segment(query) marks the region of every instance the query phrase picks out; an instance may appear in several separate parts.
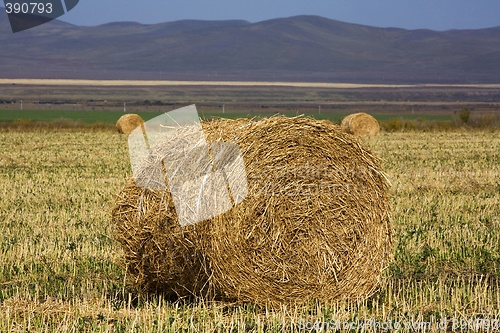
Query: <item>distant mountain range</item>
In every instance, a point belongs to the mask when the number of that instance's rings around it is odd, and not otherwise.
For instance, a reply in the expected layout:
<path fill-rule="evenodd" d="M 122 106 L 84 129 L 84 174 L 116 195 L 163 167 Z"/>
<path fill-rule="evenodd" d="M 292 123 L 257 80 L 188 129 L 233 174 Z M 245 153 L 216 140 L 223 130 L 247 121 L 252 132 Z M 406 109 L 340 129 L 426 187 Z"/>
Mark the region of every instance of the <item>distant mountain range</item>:
<path fill-rule="evenodd" d="M 127 79 L 184 79 L 207 80 L 330 81 L 354 82 L 407 83 L 444 82 L 451 83 L 500 82 L 500 27 L 474 30 L 453 30 L 441 32 L 428 30 L 409 30 L 393 28 L 381 28 L 345 23 L 316 16 L 299 16 L 252 23 L 244 21 L 205 21 L 189 20 L 147 25 L 131 22 L 120 22 L 91 27 L 76 26 L 56 20 L 36 28 L 15 34 L 11 32 L 6 14 L 0 10 L 0 77 Z"/>

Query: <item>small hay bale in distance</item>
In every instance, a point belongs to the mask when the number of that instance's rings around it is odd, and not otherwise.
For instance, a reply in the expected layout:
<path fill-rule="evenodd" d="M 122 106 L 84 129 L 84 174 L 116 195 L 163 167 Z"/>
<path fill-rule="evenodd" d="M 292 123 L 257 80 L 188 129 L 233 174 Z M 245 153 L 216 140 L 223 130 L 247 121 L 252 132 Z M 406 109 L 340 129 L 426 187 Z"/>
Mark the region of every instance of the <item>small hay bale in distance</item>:
<path fill-rule="evenodd" d="M 136 128 L 144 124 L 144 121 L 139 115 L 135 114 L 123 114 L 118 120 L 115 125 L 119 133 L 128 135 L 129 134 Z"/>
<path fill-rule="evenodd" d="M 355 113 L 347 116 L 342 120 L 341 125 L 342 129 L 351 134 L 358 136 L 374 136 L 380 133 L 380 126 L 377 120 L 372 116 L 366 113 Z"/>
<path fill-rule="evenodd" d="M 306 118 L 275 117 L 258 121 L 242 120 L 218 120 L 202 123 L 208 142 L 234 142 L 239 145 L 247 172 L 248 195 L 241 203 L 225 213 L 181 229 L 168 191 L 140 189 L 131 179 L 118 197 L 112 213 L 117 238 L 124 250 L 128 273 L 137 287 L 144 290 L 159 291 L 174 295 L 233 300 L 278 306 L 285 303 L 301 303 L 313 300 L 328 301 L 340 299 L 360 299 L 368 296 L 377 288 L 381 273 L 391 258 L 392 252 L 388 182 L 381 170 L 378 160 L 362 144 L 335 125 Z"/>

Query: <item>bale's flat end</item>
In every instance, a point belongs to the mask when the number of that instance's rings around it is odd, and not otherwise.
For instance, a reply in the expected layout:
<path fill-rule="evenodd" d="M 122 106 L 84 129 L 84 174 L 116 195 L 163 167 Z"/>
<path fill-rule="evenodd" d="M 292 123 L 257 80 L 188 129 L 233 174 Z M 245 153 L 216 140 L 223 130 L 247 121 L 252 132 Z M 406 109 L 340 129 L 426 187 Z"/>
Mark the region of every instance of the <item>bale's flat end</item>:
<path fill-rule="evenodd" d="M 128 135 L 129 134 L 136 128 L 140 126 L 145 123 L 144 122 L 143 120 L 139 115 L 135 114 L 126 114 L 121 116 L 118 120 L 115 125 L 117 130 L 119 133 Z"/>
<path fill-rule="evenodd" d="M 355 113 L 347 116 L 342 120 L 341 124 L 341 128 L 347 132 L 354 135 L 359 136 L 375 136 L 379 134 L 380 130 L 380 125 L 378 121 L 372 116 L 366 113 Z"/>

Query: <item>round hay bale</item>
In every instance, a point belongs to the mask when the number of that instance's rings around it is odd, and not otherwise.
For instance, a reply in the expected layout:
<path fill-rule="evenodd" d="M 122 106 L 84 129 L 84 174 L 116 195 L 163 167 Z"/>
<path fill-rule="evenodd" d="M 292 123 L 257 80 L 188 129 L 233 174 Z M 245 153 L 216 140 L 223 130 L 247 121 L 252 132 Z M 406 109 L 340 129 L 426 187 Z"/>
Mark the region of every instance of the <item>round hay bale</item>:
<path fill-rule="evenodd" d="M 116 123 L 115 125 L 117 129 L 118 132 L 124 134 L 128 135 L 129 134 L 136 128 L 144 123 L 143 119 L 138 115 L 136 114 L 123 114 Z"/>
<path fill-rule="evenodd" d="M 223 214 L 195 224 L 181 228 L 168 190 L 147 190 L 139 187 L 131 179 L 116 201 L 112 216 L 117 238 L 124 250 L 128 273 L 138 288 L 182 296 L 226 299 L 276 305 L 292 302 L 307 302 L 314 299 L 325 301 L 340 299 L 357 299 L 367 297 L 377 288 L 381 273 L 391 257 L 392 251 L 388 182 L 381 170 L 378 160 L 354 138 L 335 125 L 306 118 L 276 117 L 257 121 L 243 120 L 220 120 L 202 123 L 208 142 L 234 142 L 239 145 L 247 173 L 248 195 L 242 202 Z M 177 138 L 189 134 L 181 131 Z"/>
<path fill-rule="evenodd" d="M 342 128 L 349 133 L 358 136 L 373 136 L 377 135 L 380 131 L 380 126 L 377 120 L 372 116 L 368 114 L 364 113 L 355 113 L 347 116 L 342 120 L 341 125 Z"/>

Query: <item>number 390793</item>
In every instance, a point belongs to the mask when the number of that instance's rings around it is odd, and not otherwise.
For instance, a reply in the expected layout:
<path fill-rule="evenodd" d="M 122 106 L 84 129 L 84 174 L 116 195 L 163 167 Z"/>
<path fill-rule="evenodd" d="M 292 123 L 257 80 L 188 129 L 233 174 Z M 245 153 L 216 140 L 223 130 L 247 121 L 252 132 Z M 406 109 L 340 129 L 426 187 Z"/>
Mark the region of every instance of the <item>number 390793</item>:
<path fill-rule="evenodd" d="M 27 3 L 5 3 L 6 14 L 10 14 L 14 13 L 15 14 L 51 14 L 53 10 L 52 3 L 39 3 L 33 2 Z"/>

